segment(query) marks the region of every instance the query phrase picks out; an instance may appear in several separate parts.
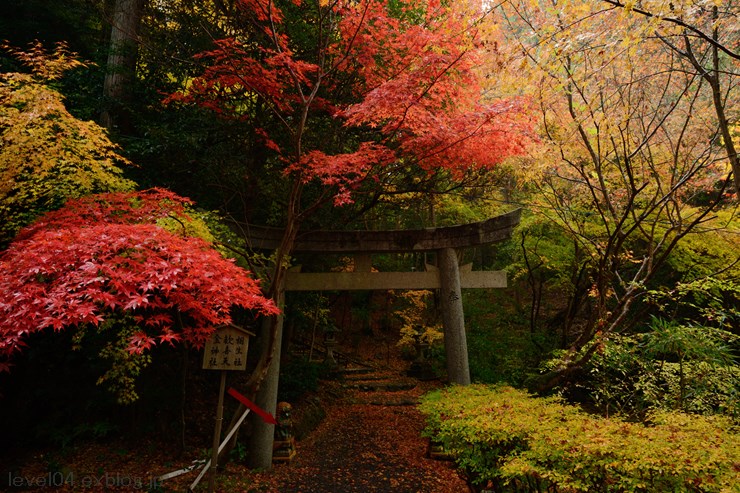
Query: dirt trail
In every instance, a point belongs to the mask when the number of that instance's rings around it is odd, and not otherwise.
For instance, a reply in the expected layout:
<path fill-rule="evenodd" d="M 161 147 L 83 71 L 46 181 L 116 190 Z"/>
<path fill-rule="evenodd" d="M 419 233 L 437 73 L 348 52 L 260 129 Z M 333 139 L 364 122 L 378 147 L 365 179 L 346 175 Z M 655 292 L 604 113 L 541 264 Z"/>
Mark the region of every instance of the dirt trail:
<path fill-rule="evenodd" d="M 297 454 L 291 463 L 275 466 L 272 471 L 255 475 L 255 490 L 284 493 L 461 493 L 469 491 L 451 463 L 427 458 L 428 441 L 420 435 L 425 421 L 413 404 L 423 392 L 429 389 L 429 385 L 419 384 L 408 390 L 408 381 L 388 381 L 387 385 L 376 376 L 368 376 L 365 381 L 345 383 L 342 398 L 327 408 L 327 417 L 309 437 L 297 444 Z"/>
<path fill-rule="evenodd" d="M 238 461 L 231 461 L 218 473 L 216 491 L 226 493 L 464 493 L 469 491 L 452 463 L 427 458 L 428 441 L 421 436 L 425 419 L 416 408 L 419 397 L 438 385 L 430 382 L 423 383 L 392 372 L 376 372 L 323 383 L 325 394 L 319 394 L 327 416 L 305 439 L 297 442 L 297 454 L 290 463 L 275 465 L 271 470 L 262 472 L 251 471 Z M 145 491 L 154 484 L 158 487 L 148 491 L 168 492 L 185 492 L 198 472 L 193 471 L 157 484 L 152 482 L 154 477 L 190 465 L 191 456 L 173 460 L 174 454 L 156 442 L 124 441 L 118 442 L 93 442 L 72 447 L 63 451 L 38 451 L 13 474 L 14 491 L 37 490 L 60 492 L 116 492 Z M 207 480 L 197 486 L 196 492 L 207 492 Z M 16 483 L 26 478 L 32 479 L 35 483 L 22 486 Z M 6 490 L 0 481 L 0 491 Z"/>

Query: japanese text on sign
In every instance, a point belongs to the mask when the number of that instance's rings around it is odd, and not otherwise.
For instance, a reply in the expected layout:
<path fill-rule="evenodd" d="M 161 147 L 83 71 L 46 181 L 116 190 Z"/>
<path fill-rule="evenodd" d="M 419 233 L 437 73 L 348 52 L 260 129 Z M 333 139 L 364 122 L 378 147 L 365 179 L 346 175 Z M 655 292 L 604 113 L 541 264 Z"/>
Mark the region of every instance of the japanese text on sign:
<path fill-rule="evenodd" d="M 203 364 L 203 369 L 224 370 L 244 370 L 246 367 L 246 358 L 247 354 L 249 337 L 250 333 L 235 326 L 226 326 L 218 329 L 209 340 L 206 344 L 205 348 Z"/>

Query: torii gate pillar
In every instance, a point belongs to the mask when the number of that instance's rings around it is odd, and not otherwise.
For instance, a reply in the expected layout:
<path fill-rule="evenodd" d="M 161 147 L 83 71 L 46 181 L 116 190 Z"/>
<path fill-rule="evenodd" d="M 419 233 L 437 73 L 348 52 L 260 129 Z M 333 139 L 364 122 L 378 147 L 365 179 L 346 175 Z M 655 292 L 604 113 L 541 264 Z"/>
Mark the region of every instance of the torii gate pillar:
<path fill-rule="evenodd" d="M 506 272 L 482 272 L 464 271 L 462 278 L 455 249 L 494 243 L 511 237 L 513 228 L 519 223 L 521 211 L 516 210 L 482 222 L 448 227 L 415 230 L 367 231 L 322 231 L 304 232 L 298 235 L 292 252 L 345 254 L 350 253 L 390 253 L 435 251 L 438 255 L 438 272 L 396 273 L 372 273 L 358 265 L 358 271 L 353 273 L 311 273 L 287 272 L 285 290 L 311 291 L 318 290 L 436 289 L 440 289 L 449 382 L 462 385 L 470 385 L 470 379 L 461 288 L 506 288 Z M 274 250 L 280 247 L 284 232 L 278 229 L 261 227 L 248 224 L 236 224 L 241 231 L 250 231 L 250 246 L 255 249 Z M 258 397 L 258 405 L 269 411 L 275 412 L 279 369 L 280 343 L 278 338 L 271 367 Z M 253 435 L 253 449 L 264 457 L 263 462 L 255 461 L 251 467 L 270 468 L 273 438 L 272 427 L 265 427 Z"/>
<path fill-rule="evenodd" d="M 456 251 L 452 248 L 445 248 L 437 251 L 440 285 L 440 299 L 441 303 L 448 378 L 451 383 L 463 385 L 469 385 L 471 382 L 468 361 L 468 356 L 461 289 L 459 265 Z"/>
<path fill-rule="evenodd" d="M 271 317 L 263 317 L 260 337 L 261 351 L 266 352 L 268 348 L 269 334 L 275 324 L 275 337 L 271 363 L 268 368 L 264 379 L 256 395 L 256 404 L 265 411 L 276 416 L 280 368 L 281 350 L 283 331 L 284 289 L 281 285 L 278 296 L 278 303 L 281 313 L 275 316 L 276 320 Z M 251 418 L 252 427 L 251 448 L 246 464 L 253 469 L 269 469 L 272 464 L 272 455 L 275 425 L 267 423 L 253 414 Z"/>

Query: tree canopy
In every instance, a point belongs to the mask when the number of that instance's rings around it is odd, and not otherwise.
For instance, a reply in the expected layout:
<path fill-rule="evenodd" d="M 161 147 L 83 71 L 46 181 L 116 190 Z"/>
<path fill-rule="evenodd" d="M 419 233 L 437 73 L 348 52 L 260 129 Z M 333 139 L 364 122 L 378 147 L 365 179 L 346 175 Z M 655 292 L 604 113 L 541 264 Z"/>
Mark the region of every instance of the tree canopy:
<path fill-rule="evenodd" d="M 416 166 L 429 173 L 445 169 L 459 178 L 475 168 L 491 168 L 509 155 L 520 154 L 531 135 L 525 101 L 516 98 L 488 101 L 481 98 L 482 74 L 475 70 L 482 52 L 476 25 L 480 12 L 465 3 L 444 4 L 435 1 L 413 4 L 368 1 L 358 2 L 334 2 L 312 6 L 298 2 L 283 5 L 245 2 L 239 6 L 245 23 L 258 33 L 251 38 L 229 37 L 216 42 L 216 49 L 198 54 L 207 67 L 185 90 L 170 97 L 170 101 L 198 103 L 228 117 L 254 122 L 256 139 L 285 162 L 284 169 L 299 182 L 317 180 L 334 191 L 334 204 L 341 205 L 351 201 L 350 194 L 367 177 L 389 172 L 394 166 Z M 341 135 L 352 136 L 345 144 L 334 141 Z M 329 133 L 322 139 L 317 132 Z M 306 31 L 314 36 L 305 40 Z"/>
<path fill-rule="evenodd" d="M 61 209 L 48 213 L 23 230 L 7 250 L 0 255 L 0 310 L 3 320 L 0 326 L 0 353 L 8 357 L 24 346 L 24 338 L 29 334 L 46 329 L 61 330 L 76 327 L 81 331 L 98 326 L 113 314 L 123 312 L 133 315 L 139 327 L 129 340 L 128 351 L 142 352 L 156 343 L 182 341 L 201 347 L 217 326 L 231 322 L 231 308 L 240 307 L 267 315 L 277 313 L 276 307 L 262 296 L 258 283 L 244 270 L 222 256 L 205 240 L 173 233 L 158 225 L 156 221 L 172 216 L 183 216 L 185 200 L 171 193 L 160 190 L 150 190 L 145 192 L 100 194 L 71 200 Z"/>
<path fill-rule="evenodd" d="M 121 150 L 95 122 L 78 120 L 70 114 L 60 93 L 49 86 L 50 82 L 61 77 L 65 71 L 75 67 L 75 59 L 62 44 L 48 54 L 40 44 L 36 42 L 28 53 L 22 55 L 22 60 L 32 67 L 33 74 L 9 73 L 0 74 L 0 181 L 0 244 L 5 244 L 24 226 L 41 213 L 61 207 L 66 199 L 96 193 L 129 190 L 133 189 L 135 183 L 123 177 L 123 169 L 132 164 L 121 155 Z"/>

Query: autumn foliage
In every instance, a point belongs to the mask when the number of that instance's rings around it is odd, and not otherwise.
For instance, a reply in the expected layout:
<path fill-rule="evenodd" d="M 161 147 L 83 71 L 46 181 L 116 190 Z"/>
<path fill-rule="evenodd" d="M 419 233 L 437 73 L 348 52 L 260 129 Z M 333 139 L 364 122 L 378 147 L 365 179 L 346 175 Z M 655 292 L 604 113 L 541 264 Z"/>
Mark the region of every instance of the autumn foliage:
<path fill-rule="evenodd" d="M 343 41 L 340 47 L 348 55 L 339 59 L 338 68 L 359 75 L 362 81 L 355 89 L 359 100 L 342 109 L 339 114 L 349 126 L 364 126 L 380 129 L 387 144 L 401 156 L 411 156 L 420 167 L 428 171 L 437 168 L 448 169 L 459 175 L 467 169 L 479 167 L 490 168 L 506 157 L 522 153 L 530 133 L 525 102 L 514 98 L 503 100 L 487 100 L 482 97 L 482 74 L 475 69 L 482 61 L 483 51 L 476 24 L 479 13 L 466 2 L 431 2 L 398 5 L 400 12 L 394 13 L 390 3 L 374 1 L 348 4 L 344 8 L 340 29 Z"/>
<path fill-rule="evenodd" d="M 491 489 L 495 491 L 540 492 L 606 491 L 635 492 L 681 491 L 726 492 L 735 490 L 740 447 L 731 420 L 723 417 L 689 415 L 678 412 L 655 411 L 647 424 L 630 422 L 617 418 L 602 418 L 587 414 L 577 407 L 563 403 L 558 397 L 535 398 L 527 393 L 510 387 L 473 385 L 468 387 L 457 386 L 429 393 L 423 397 L 420 409 L 427 417 L 426 435 L 444 446 L 477 489 Z"/>
<path fill-rule="evenodd" d="M 24 346 L 24 339 L 28 334 L 50 328 L 58 331 L 72 327 L 98 326 L 109 316 L 120 311 L 134 314 L 140 328 L 130 339 L 128 349 L 132 352 L 141 352 L 160 342 L 182 341 L 201 346 L 217 325 L 231 322 L 230 310 L 236 306 L 270 315 L 277 311 L 271 302 L 262 297 L 258 284 L 247 272 L 223 257 L 206 240 L 176 234 L 157 225 L 157 221 L 169 217 L 183 217 L 186 200 L 164 190 L 150 190 L 145 192 L 103 194 L 72 200 L 62 209 L 48 213 L 30 227 L 26 228 L 0 257 L 0 355 L 9 356 Z"/>
<path fill-rule="evenodd" d="M 333 189 L 335 205 L 351 202 L 351 192 L 365 179 L 394 163 L 415 166 L 428 173 L 446 169 L 456 178 L 462 177 L 468 169 L 491 168 L 507 157 L 522 153 L 532 134 L 524 99 L 488 100 L 482 96 L 482 74 L 477 71 L 482 51 L 476 24 L 481 13 L 466 2 L 387 2 L 375 0 L 339 1 L 310 6 L 297 1 L 281 3 L 284 10 L 306 9 L 306 16 L 312 20 L 310 29 L 316 29 L 316 46 L 299 53 L 287 27 L 286 15 L 276 2 L 241 1 L 242 14 L 257 33 L 258 44 L 233 38 L 218 40 L 215 48 L 198 56 L 209 65 L 184 91 L 170 96 L 169 101 L 200 104 L 229 117 L 253 121 L 263 146 L 278 154 L 285 164 L 285 172 L 304 183 L 314 180 Z M 307 138 L 315 121 L 329 118 L 337 131 L 355 135 L 341 151 L 327 147 L 328 135 L 313 143 Z M 260 126 L 258 107 L 289 128 L 289 140 Z"/>
<path fill-rule="evenodd" d="M 0 78 L 0 133 L 0 244 L 9 241 L 21 227 L 28 224 L 39 214 L 59 207 L 68 199 L 94 193 L 129 190 L 133 188 L 133 183 L 123 178 L 121 168 L 130 163 L 119 154 L 120 149 L 112 143 L 100 127 L 92 122 L 84 122 L 73 117 L 66 109 L 61 95 L 44 84 L 25 74 L 2 74 Z"/>
<path fill-rule="evenodd" d="M 10 73 L 0 74 L 0 245 L 6 245 L 23 226 L 27 225 L 42 213 L 61 207 L 68 198 L 76 198 L 95 193 L 133 190 L 134 183 L 124 178 L 122 169 L 132 164 L 120 154 L 121 149 L 109 139 L 101 127 L 93 122 L 80 120 L 68 112 L 62 95 L 49 84 L 58 80 L 68 71 L 85 65 L 62 43 L 58 43 L 54 49 L 48 51 L 37 40 L 24 51 L 0 42 L 0 50 L 7 51 L 30 70 L 32 74 Z"/>

